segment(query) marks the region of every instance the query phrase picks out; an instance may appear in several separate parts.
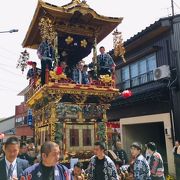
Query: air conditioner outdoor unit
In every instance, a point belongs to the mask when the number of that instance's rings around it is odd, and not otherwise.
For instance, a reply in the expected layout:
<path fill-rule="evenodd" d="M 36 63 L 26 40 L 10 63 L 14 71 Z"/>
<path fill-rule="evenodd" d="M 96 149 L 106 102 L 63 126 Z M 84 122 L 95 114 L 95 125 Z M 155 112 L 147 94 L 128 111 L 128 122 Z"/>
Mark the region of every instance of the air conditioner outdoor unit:
<path fill-rule="evenodd" d="M 153 72 L 154 74 L 154 80 L 158 80 L 164 78 L 170 77 L 170 70 L 169 65 L 163 65 L 159 67 L 153 70 L 155 71 Z"/>

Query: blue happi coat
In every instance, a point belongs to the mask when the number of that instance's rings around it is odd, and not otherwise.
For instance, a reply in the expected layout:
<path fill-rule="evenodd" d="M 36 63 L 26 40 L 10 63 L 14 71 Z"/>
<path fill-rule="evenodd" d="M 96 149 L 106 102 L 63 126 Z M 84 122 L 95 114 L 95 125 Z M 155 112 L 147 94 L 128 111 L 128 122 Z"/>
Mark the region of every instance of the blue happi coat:
<path fill-rule="evenodd" d="M 105 175 L 105 180 L 119 180 L 119 179 L 115 165 L 111 159 L 107 156 L 105 156 L 104 167 L 103 171 Z M 88 180 L 94 180 L 95 178 L 95 174 L 96 160 L 96 156 L 93 156 L 90 161 L 89 165 L 85 172 L 88 174 Z"/>
<path fill-rule="evenodd" d="M 136 157 L 134 164 L 134 179 L 137 180 L 151 180 L 150 173 L 150 168 L 147 161 L 146 160 L 142 154 L 140 154 L 140 155 Z"/>
<path fill-rule="evenodd" d="M 42 175 L 42 168 L 41 163 L 37 163 L 30 167 L 25 170 L 22 175 L 21 174 L 20 180 L 43 180 Z M 54 169 L 54 180 L 72 180 L 72 177 L 68 169 L 64 166 L 60 164 L 57 164 Z"/>

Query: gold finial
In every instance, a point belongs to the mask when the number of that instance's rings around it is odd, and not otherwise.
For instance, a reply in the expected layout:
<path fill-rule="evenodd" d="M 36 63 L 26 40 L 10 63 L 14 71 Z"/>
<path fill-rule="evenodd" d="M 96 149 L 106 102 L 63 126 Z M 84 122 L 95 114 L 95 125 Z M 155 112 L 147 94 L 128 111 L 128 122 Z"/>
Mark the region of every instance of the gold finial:
<path fill-rule="evenodd" d="M 72 0 L 72 3 L 81 3 L 81 1 L 79 0 Z"/>
<path fill-rule="evenodd" d="M 125 54 L 125 50 L 122 37 L 122 33 L 120 32 L 116 29 L 113 33 L 113 37 L 114 35 L 113 39 L 114 53 L 115 56 L 118 57 L 116 56 L 121 56 L 121 57 L 124 63 L 125 62 L 126 62 L 124 55 Z"/>

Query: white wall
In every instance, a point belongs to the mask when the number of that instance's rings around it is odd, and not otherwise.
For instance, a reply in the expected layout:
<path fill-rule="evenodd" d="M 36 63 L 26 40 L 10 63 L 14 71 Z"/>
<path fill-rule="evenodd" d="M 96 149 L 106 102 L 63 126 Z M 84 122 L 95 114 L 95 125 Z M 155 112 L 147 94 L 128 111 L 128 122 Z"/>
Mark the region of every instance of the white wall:
<path fill-rule="evenodd" d="M 11 129 L 14 129 L 15 127 L 15 117 L 13 116 L 11 117 L 10 117 L 0 121 L 0 133 L 2 133 Z"/>

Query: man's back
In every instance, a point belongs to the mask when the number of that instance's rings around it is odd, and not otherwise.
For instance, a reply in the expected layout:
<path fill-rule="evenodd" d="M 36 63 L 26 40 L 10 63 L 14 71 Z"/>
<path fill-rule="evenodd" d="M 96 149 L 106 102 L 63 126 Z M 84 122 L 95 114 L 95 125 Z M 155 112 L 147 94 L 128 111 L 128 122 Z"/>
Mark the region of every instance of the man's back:
<path fill-rule="evenodd" d="M 161 155 L 157 152 L 153 152 L 155 153 L 151 156 L 150 160 L 150 164 L 151 176 L 154 177 L 164 177 L 164 170 L 163 161 Z"/>
<path fill-rule="evenodd" d="M 142 154 L 141 154 L 135 159 L 134 166 L 134 176 L 135 180 L 142 180 L 140 179 L 144 180 L 148 180 L 152 179 L 150 177 L 150 169 L 148 163 L 145 158 L 144 158 Z"/>
<path fill-rule="evenodd" d="M 121 149 L 116 150 L 115 152 L 118 157 L 118 158 L 122 160 L 123 164 L 127 164 L 128 162 L 128 158 L 126 153 L 125 150 Z"/>

